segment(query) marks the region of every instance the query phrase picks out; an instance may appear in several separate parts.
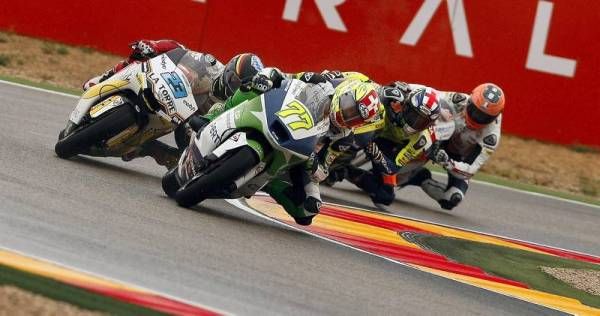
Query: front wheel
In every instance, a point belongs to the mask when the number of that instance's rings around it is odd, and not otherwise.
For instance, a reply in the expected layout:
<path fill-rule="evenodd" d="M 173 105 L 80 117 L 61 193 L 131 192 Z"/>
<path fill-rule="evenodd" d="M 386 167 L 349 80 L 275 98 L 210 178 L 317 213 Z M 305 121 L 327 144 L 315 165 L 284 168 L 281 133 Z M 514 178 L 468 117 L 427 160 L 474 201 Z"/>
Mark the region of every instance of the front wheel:
<path fill-rule="evenodd" d="M 259 163 L 260 160 L 254 149 L 248 146 L 244 146 L 232 155 L 218 162 L 216 162 L 217 166 L 213 168 L 207 173 L 194 180 L 186 186 L 178 190 L 175 194 L 175 199 L 178 204 L 183 207 L 190 207 L 199 203 L 207 197 L 205 196 L 224 190 L 237 179 L 243 175 Z"/>
<path fill-rule="evenodd" d="M 81 153 L 92 146 L 100 142 L 116 135 L 136 123 L 136 113 L 134 109 L 128 105 L 123 105 L 114 110 L 98 120 L 86 126 L 63 138 L 59 139 L 55 146 L 55 151 L 58 157 L 66 159 Z"/>
<path fill-rule="evenodd" d="M 175 167 L 167 172 L 163 177 L 162 180 L 162 188 L 165 193 L 171 198 L 175 198 L 175 195 L 177 191 L 181 186 L 178 181 L 177 179 L 178 167 Z"/>

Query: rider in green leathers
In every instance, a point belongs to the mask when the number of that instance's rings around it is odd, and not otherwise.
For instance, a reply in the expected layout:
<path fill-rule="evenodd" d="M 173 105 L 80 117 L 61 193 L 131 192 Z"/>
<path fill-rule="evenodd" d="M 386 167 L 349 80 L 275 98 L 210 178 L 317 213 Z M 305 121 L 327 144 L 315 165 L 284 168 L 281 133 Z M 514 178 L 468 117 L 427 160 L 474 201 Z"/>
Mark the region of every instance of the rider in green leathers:
<path fill-rule="evenodd" d="M 225 111 L 234 107 L 245 100 L 249 100 L 274 87 L 278 87 L 284 77 L 290 78 L 294 77 L 309 84 L 321 85 L 323 93 L 322 97 L 328 99 L 330 106 L 325 109 L 323 115 L 329 115 L 330 128 L 323 139 L 336 140 L 351 135 L 353 130 L 366 124 L 370 124 L 380 119 L 380 104 L 375 85 L 359 80 L 350 79 L 344 80 L 335 87 L 329 80 L 320 74 L 308 73 L 303 73 L 295 75 L 286 75 L 274 68 L 266 68 L 250 78 L 243 78 L 239 90 L 223 104 L 215 104 L 204 118 L 208 120 L 212 120 Z M 322 166 L 315 151 L 307 163 L 291 168 L 288 175 L 270 182 L 262 189 L 281 205 L 296 222 L 301 225 L 310 225 L 313 219 L 319 212 L 322 203 L 318 184 L 322 179 Z"/>

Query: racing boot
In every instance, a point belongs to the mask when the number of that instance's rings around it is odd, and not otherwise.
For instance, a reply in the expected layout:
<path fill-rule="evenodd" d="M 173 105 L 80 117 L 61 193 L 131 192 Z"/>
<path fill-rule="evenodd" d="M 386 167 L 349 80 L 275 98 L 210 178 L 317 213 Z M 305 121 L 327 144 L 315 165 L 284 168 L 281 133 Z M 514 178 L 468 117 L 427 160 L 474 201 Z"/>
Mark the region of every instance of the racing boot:
<path fill-rule="evenodd" d="M 176 148 L 167 145 L 157 140 L 152 140 L 142 145 L 139 150 L 133 151 L 121 157 L 125 161 L 129 161 L 135 158 L 142 157 L 150 156 L 160 165 L 164 166 L 168 169 L 171 169 L 177 166 L 179 158 L 181 152 Z"/>
<path fill-rule="evenodd" d="M 446 186 L 442 183 L 433 179 L 426 179 L 421 185 L 421 187 L 426 194 L 435 200 L 439 203 L 440 207 L 446 210 L 451 210 L 459 204 L 462 200 L 464 196 L 464 192 L 458 188 L 453 186 L 446 190 Z"/>
<path fill-rule="evenodd" d="M 444 198 L 438 201 L 438 202 L 443 209 L 447 210 L 451 210 L 455 207 L 463 200 L 464 194 L 464 193 L 457 188 L 455 187 L 451 187 L 445 194 Z"/>
<path fill-rule="evenodd" d="M 265 186 L 263 190 L 271 196 L 277 203 L 281 205 L 284 209 L 294 220 L 297 224 L 305 226 L 312 224 L 312 220 L 316 213 L 310 213 L 304 208 L 307 206 L 309 207 L 320 208 L 320 203 L 316 203 L 311 199 L 307 199 L 305 194 L 299 190 L 293 190 L 293 187 L 288 183 L 279 179 L 275 179 Z"/>
<path fill-rule="evenodd" d="M 347 175 L 346 179 L 354 184 L 368 194 L 375 206 L 381 210 L 386 211 L 386 206 L 391 205 L 395 198 L 394 186 L 388 183 L 384 183 L 382 175 L 373 173 L 353 166 L 347 166 Z M 394 177 L 396 176 L 388 176 L 385 178 Z"/>

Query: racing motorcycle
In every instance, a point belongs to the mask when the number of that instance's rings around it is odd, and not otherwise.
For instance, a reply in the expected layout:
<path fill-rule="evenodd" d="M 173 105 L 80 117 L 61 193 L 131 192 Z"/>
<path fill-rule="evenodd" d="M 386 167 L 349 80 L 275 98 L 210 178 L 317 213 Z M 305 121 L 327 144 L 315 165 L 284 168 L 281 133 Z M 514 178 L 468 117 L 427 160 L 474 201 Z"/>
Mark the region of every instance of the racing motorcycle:
<path fill-rule="evenodd" d="M 324 90 L 324 84 L 308 84 L 295 79 L 282 81 L 280 87 L 272 89 L 261 95 L 245 100 L 223 113 L 203 128 L 192 140 L 181 156 L 177 167 L 167 172 L 162 179 L 162 186 L 165 193 L 183 207 L 189 207 L 199 203 L 205 199 L 232 199 L 251 196 L 276 177 L 284 176 L 291 167 L 304 162 L 310 158 L 320 137 L 329 130 L 329 121 L 324 110 L 331 103 Z"/>
<path fill-rule="evenodd" d="M 95 156 L 123 156 L 138 150 L 142 144 L 168 134 L 195 114 L 203 114 L 208 111 L 210 90 L 212 81 L 211 56 L 179 48 L 155 57 L 145 62 L 132 64 L 107 80 L 96 85 L 84 92 L 71 114 L 66 127 L 60 132 L 58 141 L 55 146 L 55 152 L 59 158 L 68 158 L 80 154 Z"/>

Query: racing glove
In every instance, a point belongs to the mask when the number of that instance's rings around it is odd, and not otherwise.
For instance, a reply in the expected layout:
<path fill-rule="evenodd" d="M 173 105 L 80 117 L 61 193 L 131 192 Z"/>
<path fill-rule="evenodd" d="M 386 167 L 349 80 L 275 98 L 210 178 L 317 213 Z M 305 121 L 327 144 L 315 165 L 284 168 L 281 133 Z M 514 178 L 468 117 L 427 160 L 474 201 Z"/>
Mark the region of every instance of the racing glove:
<path fill-rule="evenodd" d="M 259 73 L 251 78 L 248 82 L 242 84 L 240 90 L 247 92 L 253 90 L 258 93 L 263 93 L 269 90 L 273 87 L 273 83 L 265 74 Z"/>
<path fill-rule="evenodd" d="M 405 82 L 399 81 L 395 81 L 393 84 L 395 89 L 396 88 L 399 89 L 401 91 L 403 95 L 407 95 L 410 91 L 411 89 L 409 84 Z"/>
<path fill-rule="evenodd" d="M 393 161 L 389 160 L 379 148 L 375 142 L 370 142 L 364 149 L 365 153 L 372 163 L 374 169 L 389 175 L 394 174 L 398 172 L 398 168 Z"/>
<path fill-rule="evenodd" d="M 317 153 L 313 152 L 310 157 L 306 164 L 306 168 L 309 174 L 310 180 L 316 183 L 320 183 L 328 177 L 329 173 L 329 169 L 327 165 L 320 163 L 318 157 Z"/>
<path fill-rule="evenodd" d="M 435 163 L 441 166 L 448 171 L 453 169 L 454 165 L 451 158 L 450 158 L 448 154 L 445 150 L 440 148 L 438 143 L 438 145 L 434 145 L 432 149 L 428 155 L 428 158 L 432 160 Z"/>
<path fill-rule="evenodd" d="M 132 51 L 130 57 L 135 60 L 142 60 L 148 58 L 154 57 L 156 54 L 156 42 L 149 40 L 140 40 L 130 44 Z"/>

